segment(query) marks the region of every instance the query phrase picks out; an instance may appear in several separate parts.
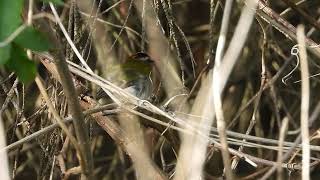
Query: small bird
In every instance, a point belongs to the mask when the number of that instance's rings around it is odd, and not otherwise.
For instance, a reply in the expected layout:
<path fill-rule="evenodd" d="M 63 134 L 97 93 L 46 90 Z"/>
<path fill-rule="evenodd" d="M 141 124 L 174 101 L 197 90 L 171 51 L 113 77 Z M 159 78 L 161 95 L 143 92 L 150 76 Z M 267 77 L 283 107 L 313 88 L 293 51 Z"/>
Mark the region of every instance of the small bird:
<path fill-rule="evenodd" d="M 154 65 L 154 61 L 150 57 L 149 55 L 143 52 L 138 52 L 128 58 L 128 60 L 123 64 L 113 67 L 112 70 L 111 77 L 107 78 L 113 81 L 117 81 L 116 83 L 127 92 L 143 100 L 147 100 L 151 97 L 153 89 L 153 84 L 150 76 Z M 99 89 L 96 96 L 97 100 L 108 96 L 102 89 Z"/>

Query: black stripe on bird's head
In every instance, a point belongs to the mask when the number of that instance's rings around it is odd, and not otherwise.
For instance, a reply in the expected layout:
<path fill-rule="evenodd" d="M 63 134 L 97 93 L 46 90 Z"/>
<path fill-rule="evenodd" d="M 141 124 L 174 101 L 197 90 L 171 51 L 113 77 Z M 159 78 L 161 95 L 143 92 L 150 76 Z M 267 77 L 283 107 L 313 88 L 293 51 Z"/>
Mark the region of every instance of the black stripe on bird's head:
<path fill-rule="evenodd" d="M 129 58 L 132 60 L 138 61 L 150 64 L 154 63 L 154 62 L 150 57 L 149 55 L 143 52 L 139 52 L 135 53 L 136 54 L 130 56 Z"/>

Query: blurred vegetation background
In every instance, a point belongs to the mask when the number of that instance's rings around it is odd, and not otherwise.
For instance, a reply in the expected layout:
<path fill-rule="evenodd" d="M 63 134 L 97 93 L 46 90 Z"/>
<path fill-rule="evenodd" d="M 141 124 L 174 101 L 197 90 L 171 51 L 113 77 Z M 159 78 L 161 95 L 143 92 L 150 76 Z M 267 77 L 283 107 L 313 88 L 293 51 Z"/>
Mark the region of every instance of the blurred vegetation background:
<path fill-rule="evenodd" d="M 0 40 L 1 54 L 0 79 L 0 118 L 7 145 L 1 146 L 1 151 L 6 150 L 9 164 L 9 174 L 12 179 L 131 179 L 190 179 L 188 169 L 182 169 L 186 177 L 175 175 L 176 169 L 184 138 L 197 142 L 197 135 L 201 134 L 200 139 L 206 141 L 200 173 L 203 179 L 222 179 L 226 177 L 221 152 L 221 147 L 215 143 L 220 141 L 216 128 L 218 123 L 214 118 L 214 107 L 205 105 L 206 100 L 210 98 L 210 80 L 215 63 L 215 59 L 225 5 L 229 1 L 213 0 L 96 0 L 91 1 L 79 0 L 53 1 L 52 5 L 45 1 L 17 1 L 20 5 L 13 5 L 8 1 L 2 0 L 0 7 Z M 235 179 L 281 178 L 286 179 L 301 179 L 301 117 L 301 71 L 297 54 L 296 27 L 301 24 L 304 26 L 308 52 L 310 91 L 309 110 L 310 158 L 310 175 L 312 180 L 319 177 L 319 143 L 318 136 L 320 104 L 319 88 L 320 47 L 316 45 L 320 40 L 320 0 L 259 0 L 247 38 L 222 94 L 222 106 L 227 135 L 228 145 L 239 154 L 231 152 L 230 160 Z M 107 83 L 104 87 L 114 98 L 103 101 L 95 98 L 102 80 L 90 73 L 92 72 L 121 87 L 114 77 L 118 75 L 118 65 L 126 63 L 129 57 L 138 52 L 143 52 L 149 55 L 155 64 L 150 77 L 153 83 L 153 95 L 148 100 L 151 104 L 123 94 L 122 90 Z M 97 114 L 85 115 L 83 129 L 77 130 L 77 125 L 66 123 L 67 130 L 58 127 L 56 118 L 39 89 L 39 84 L 34 81 L 35 77 L 42 80 L 53 107 L 62 119 L 71 119 L 74 115 L 69 108 L 75 104 L 70 99 L 75 91 L 83 110 L 94 109 L 107 103 Z M 233 1 L 226 35 L 226 43 L 223 53 L 228 49 L 242 12 L 250 0 Z M 59 63 L 67 59 L 72 81 L 66 82 L 74 86 L 76 91 L 66 90 Z M 285 153 L 290 152 L 281 165 L 283 170 L 266 175 L 270 169 L 277 166 L 278 151 Z M 66 38 L 67 33 L 87 65 L 83 64 Z M 22 31 L 8 41 L 7 37 L 23 26 Z M 288 126 L 282 133 L 285 142 L 280 146 L 281 126 Z M 5 22 L 17 22 L 6 33 Z M 73 143 L 68 132 L 77 138 L 78 146 Z M 206 118 L 212 119 L 210 125 L 202 126 Z M 7 59 L 4 52 L 9 45 L 11 49 Z M 206 117 L 201 112 L 204 108 L 212 116 Z M 62 24 L 57 21 L 53 13 L 54 8 Z M 84 134 L 83 142 L 79 140 L 79 132 Z M 190 153 L 190 163 L 197 157 Z M 24 33 L 29 27 L 33 33 Z M 18 7 L 10 11 L 4 9 L 12 7 Z M 196 143 L 188 147 L 195 149 Z M 61 29 L 61 25 L 65 27 L 66 33 Z M 81 65 L 75 67 L 71 62 Z M 84 71 L 88 66 L 91 70 Z"/>

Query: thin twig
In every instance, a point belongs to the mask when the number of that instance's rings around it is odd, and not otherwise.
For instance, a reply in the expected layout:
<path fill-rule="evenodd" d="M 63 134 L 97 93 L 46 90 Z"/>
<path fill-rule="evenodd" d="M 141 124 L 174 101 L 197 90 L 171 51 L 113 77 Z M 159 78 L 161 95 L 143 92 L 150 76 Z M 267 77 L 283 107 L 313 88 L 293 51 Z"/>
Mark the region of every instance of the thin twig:
<path fill-rule="evenodd" d="M 0 149 L 0 155 L 1 163 L 0 170 L 1 178 L 5 180 L 7 180 L 11 179 L 9 173 L 10 172 L 9 169 L 8 159 L 7 152 L 5 151 L 1 151 Z M 6 138 L 4 126 L 3 122 L 4 122 L 2 118 L 2 114 L 0 114 L 0 147 L 1 149 L 6 146 Z"/>
<path fill-rule="evenodd" d="M 261 0 L 258 0 L 258 6 L 257 13 L 261 18 L 274 27 L 288 38 L 295 41 L 297 40 L 296 32 L 296 28 L 286 20 L 283 18 L 269 7 Z M 311 39 L 306 37 L 306 41 L 307 49 L 312 53 L 319 58 L 320 56 L 320 47 Z"/>
<path fill-rule="evenodd" d="M 278 146 L 279 148 L 277 158 L 278 167 L 277 170 L 278 175 L 277 178 L 278 180 L 282 180 L 282 174 L 283 168 L 282 170 L 281 163 L 282 163 L 281 161 L 283 158 L 283 144 L 285 143 L 283 143 L 285 139 L 288 127 L 288 123 L 289 119 L 287 118 L 288 117 L 284 118 L 280 129 L 279 138 L 279 142 Z"/>
<path fill-rule="evenodd" d="M 221 95 L 223 90 L 223 86 L 219 86 L 221 85 L 221 78 L 222 74 L 217 71 L 222 67 L 220 67 L 225 47 L 226 37 L 228 29 L 229 21 L 231 14 L 231 9 L 233 1 L 234 0 L 227 0 L 224 9 L 221 27 L 217 46 L 215 60 L 215 64 L 214 68 L 212 72 L 213 73 L 212 77 L 212 86 L 211 90 L 213 91 L 212 94 L 214 102 L 214 108 L 216 116 L 217 126 L 218 131 L 222 147 L 222 156 L 223 160 L 226 179 L 230 179 L 228 180 L 234 179 L 232 170 L 231 169 L 231 165 L 230 158 L 228 150 L 227 138 L 225 133 L 226 127 L 223 112 Z"/>
<path fill-rule="evenodd" d="M 81 153 L 80 151 L 81 157 L 83 157 L 81 165 L 83 176 L 89 179 L 93 179 L 93 160 L 90 148 L 89 142 L 88 131 L 86 127 L 83 114 L 81 110 L 74 84 L 66 62 L 63 54 L 62 53 L 61 49 L 58 48 L 58 51 L 54 51 L 56 57 L 57 57 L 55 62 L 59 76 L 61 80 L 61 83 L 63 87 L 65 96 L 66 96 L 68 103 L 68 108 L 73 118 L 73 122 L 76 134 L 77 139 L 80 147 Z M 67 40 L 71 46 L 77 56 L 88 71 L 92 71 L 81 56 L 74 44 L 71 40 L 62 24 L 62 23 L 53 5 L 50 1 L 50 7 L 57 21 Z M 56 41 L 56 46 L 61 47 L 61 43 Z"/>
<path fill-rule="evenodd" d="M 0 48 L 4 47 L 6 46 L 14 40 L 27 26 L 26 24 L 22 24 L 22 25 L 18 27 L 15 31 L 8 36 L 4 41 L 0 42 Z"/>
<path fill-rule="evenodd" d="M 305 19 L 305 20 L 319 31 L 320 31 L 320 25 L 317 21 L 316 19 L 315 19 L 300 8 L 293 2 L 289 0 L 281 0 L 284 2 L 294 10 Z"/>
<path fill-rule="evenodd" d="M 309 72 L 306 48 L 304 29 L 303 25 L 299 25 L 297 29 L 297 35 L 299 46 L 299 54 L 301 61 L 301 77 L 302 81 L 301 86 L 301 112 L 300 116 L 302 143 L 302 154 L 303 152 L 302 161 L 302 179 L 307 180 L 311 179 L 310 178 L 310 154 L 309 133 L 309 124 L 308 120 L 309 116 L 309 107 L 310 91 L 309 78 L 308 80 Z"/>
<path fill-rule="evenodd" d="M 37 76 L 35 80 L 36 83 L 39 89 L 41 94 L 45 101 L 47 106 L 48 106 L 50 112 L 51 112 L 57 123 L 66 134 L 68 138 L 69 138 L 71 142 L 75 147 L 80 156 L 80 148 L 78 144 L 76 139 L 69 130 L 67 126 L 64 124 L 63 120 L 55 109 L 54 106 L 51 101 L 48 95 L 44 86 L 43 81 L 41 78 L 42 77 Z M 80 158 L 82 158 L 81 156 Z"/>

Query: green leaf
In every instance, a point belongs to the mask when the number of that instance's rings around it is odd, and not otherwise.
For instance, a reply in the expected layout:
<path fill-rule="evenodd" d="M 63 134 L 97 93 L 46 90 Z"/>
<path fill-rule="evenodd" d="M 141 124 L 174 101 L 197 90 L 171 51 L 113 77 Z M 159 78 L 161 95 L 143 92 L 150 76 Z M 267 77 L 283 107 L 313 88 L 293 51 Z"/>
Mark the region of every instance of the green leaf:
<path fill-rule="evenodd" d="M 50 43 L 46 37 L 40 32 L 33 28 L 34 27 L 29 26 L 22 32 L 18 35 L 14 41 L 14 42 L 22 47 L 36 51 L 44 51 L 48 50 L 51 46 L 50 47 Z"/>
<path fill-rule="evenodd" d="M 0 41 L 2 41 L 17 29 L 22 23 L 22 21 L 20 16 L 22 9 L 24 0 L 0 0 Z"/>
<path fill-rule="evenodd" d="M 37 70 L 36 68 L 36 64 L 32 61 L 28 59 L 25 52 L 21 47 L 14 45 L 13 46 L 11 50 L 11 56 L 9 60 L 6 64 L 6 65 L 10 70 L 15 72 L 21 82 L 25 83 L 29 83 L 30 82 L 35 78 Z"/>
<path fill-rule="evenodd" d="M 61 0 L 40 0 L 43 2 L 47 3 L 52 2 L 54 4 L 58 5 L 62 5 L 65 3 Z"/>
<path fill-rule="evenodd" d="M 15 31 L 21 24 L 22 23 L 20 15 L 22 10 L 24 0 L 0 0 L 0 42 L 4 41 L 7 37 Z M 10 58 L 10 54 L 11 44 L 6 45 L 8 46 L 2 47 L 0 49 L 0 65 L 2 65 L 6 63 L 9 59 Z"/>
<path fill-rule="evenodd" d="M 11 44 L 8 45 L 4 47 L 0 48 L 0 65 L 2 65 L 6 63 L 10 57 L 10 54 Z"/>

